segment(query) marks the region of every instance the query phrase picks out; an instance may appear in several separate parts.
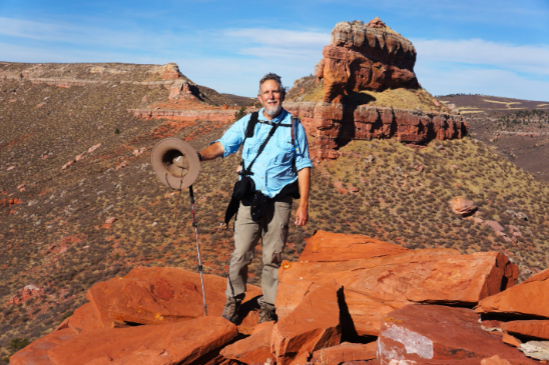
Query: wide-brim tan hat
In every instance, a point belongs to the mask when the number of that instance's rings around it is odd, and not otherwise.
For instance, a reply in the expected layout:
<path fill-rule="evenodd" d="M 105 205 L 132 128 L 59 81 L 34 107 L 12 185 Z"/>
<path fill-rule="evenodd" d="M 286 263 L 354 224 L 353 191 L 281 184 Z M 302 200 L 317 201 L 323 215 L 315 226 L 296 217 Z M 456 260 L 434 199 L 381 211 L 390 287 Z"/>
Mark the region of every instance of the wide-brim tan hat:
<path fill-rule="evenodd" d="M 155 145 L 151 154 L 151 160 L 154 172 L 164 184 L 174 189 L 180 190 L 188 187 L 194 183 L 198 176 L 200 171 L 200 163 L 197 152 L 186 142 L 178 138 L 172 137 L 161 140 Z"/>

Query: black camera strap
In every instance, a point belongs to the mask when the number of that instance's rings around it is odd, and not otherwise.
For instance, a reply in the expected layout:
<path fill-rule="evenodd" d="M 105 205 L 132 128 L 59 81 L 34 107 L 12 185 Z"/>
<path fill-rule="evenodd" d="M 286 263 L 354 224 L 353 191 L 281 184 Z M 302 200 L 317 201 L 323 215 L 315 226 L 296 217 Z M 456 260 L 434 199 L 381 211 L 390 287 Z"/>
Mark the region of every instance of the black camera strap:
<path fill-rule="evenodd" d="M 274 134 L 279 125 L 280 124 L 276 124 L 272 123 L 274 124 L 271 128 L 268 135 L 259 148 L 257 154 L 254 158 L 250 163 L 246 169 L 244 165 L 244 160 L 242 159 L 241 163 L 243 168 L 239 174 L 245 176 L 249 176 L 254 174 L 251 170 L 253 165 L 261 153 L 262 153 L 266 146 L 269 141 Z"/>

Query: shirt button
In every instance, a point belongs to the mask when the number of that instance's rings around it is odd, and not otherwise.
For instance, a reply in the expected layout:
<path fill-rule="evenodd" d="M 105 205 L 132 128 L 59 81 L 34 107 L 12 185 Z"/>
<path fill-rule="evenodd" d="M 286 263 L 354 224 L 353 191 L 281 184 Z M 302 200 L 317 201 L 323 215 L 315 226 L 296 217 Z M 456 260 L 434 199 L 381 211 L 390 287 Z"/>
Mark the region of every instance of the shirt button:
<path fill-rule="evenodd" d="M 263 177 L 260 178 L 263 179 Z"/>

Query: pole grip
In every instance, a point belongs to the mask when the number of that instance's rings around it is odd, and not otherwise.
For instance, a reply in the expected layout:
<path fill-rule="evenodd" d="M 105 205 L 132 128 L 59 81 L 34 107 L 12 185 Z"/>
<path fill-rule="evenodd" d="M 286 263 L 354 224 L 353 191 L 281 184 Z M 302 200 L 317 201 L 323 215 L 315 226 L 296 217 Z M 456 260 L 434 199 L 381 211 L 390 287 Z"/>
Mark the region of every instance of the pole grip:
<path fill-rule="evenodd" d="M 190 184 L 189 189 L 191 204 L 194 204 L 195 203 L 194 199 L 194 195 L 193 186 L 191 185 Z"/>

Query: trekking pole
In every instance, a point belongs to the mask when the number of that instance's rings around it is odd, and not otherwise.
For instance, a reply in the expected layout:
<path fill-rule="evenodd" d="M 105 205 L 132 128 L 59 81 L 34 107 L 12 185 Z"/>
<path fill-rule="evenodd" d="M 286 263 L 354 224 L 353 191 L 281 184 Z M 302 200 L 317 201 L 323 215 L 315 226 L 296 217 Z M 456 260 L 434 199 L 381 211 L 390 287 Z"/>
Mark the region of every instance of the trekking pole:
<path fill-rule="evenodd" d="M 198 267 L 200 276 L 202 291 L 204 311 L 204 316 L 207 316 L 207 306 L 206 302 L 204 282 L 203 275 L 203 266 L 202 266 L 200 250 L 198 236 L 198 229 L 196 220 L 194 202 L 195 204 L 194 198 L 193 187 L 191 184 L 189 187 L 190 198 L 192 211 L 193 225 L 195 232 L 198 261 Z"/>

